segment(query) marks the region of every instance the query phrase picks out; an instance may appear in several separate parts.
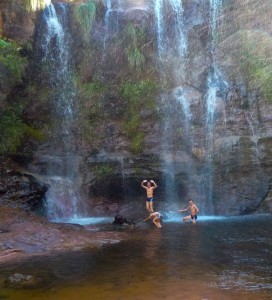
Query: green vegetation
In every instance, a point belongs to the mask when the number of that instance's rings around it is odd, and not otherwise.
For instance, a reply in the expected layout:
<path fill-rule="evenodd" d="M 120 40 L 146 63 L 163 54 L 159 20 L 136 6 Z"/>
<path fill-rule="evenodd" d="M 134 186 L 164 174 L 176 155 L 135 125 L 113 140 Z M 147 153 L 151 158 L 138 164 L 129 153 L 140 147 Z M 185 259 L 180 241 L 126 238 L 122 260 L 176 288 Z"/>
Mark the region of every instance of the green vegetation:
<path fill-rule="evenodd" d="M 103 86 L 100 82 L 96 81 L 93 82 L 83 83 L 80 85 L 80 90 L 81 88 L 82 93 L 84 93 L 84 97 L 89 98 L 93 98 L 97 99 L 104 91 L 105 93 L 105 86 Z"/>
<path fill-rule="evenodd" d="M 115 168 L 113 168 L 115 167 L 109 164 L 104 164 L 100 166 L 95 166 L 93 169 L 95 175 L 97 179 L 103 179 L 103 178 L 108 176 L 114 173 Z"/>
<path fill-rule="evenodd" d="M 155 101 L 157 90 L 157 86 L 153 81 L 148 80 L 134 83 L 130 81 L 124 82 L 121 87 L 121 96 L 127 100 L 126 107 L 123 123 L 123 127 L 124 131 L 127 136 L 131 141 L 131 151 L 136 154 L 143 152 L 144 142 L 144 135 L 142 131 L 140 131 L 140 124 L 141 122 L 140 113 L 143 108 L 148 109 L 155 109 Z"/>
<path fill-rule="evenodd" d="M 247 52 L 244 56 L 240 63 L 242 64 L 242 67 L 245 71 L 247 75 L 248 83 L 248 85 L 250 89 L 255 88 L 259 89 L 261 91 L 265 98 L 272 101 L 272 65 L 271 61 L 268 61 L 252 54 L 253 53 Z"/>
<path fill-rule="evenodd" d="M 266 99 L 272 101 L 272 63 L 271 59 L 272 45 L 272 39 L 267 33 L 263 33 L 252 31 L 245 31 L 240 33 L 238 37 L 241 44 L 240 45 L 241 52 L 239 56 L 239 64 L 241 71 L 247 82 L 249 90 L 254 90 L 258 89 Z"/>
<path fill-rule="evenodd" d="M 35 140 L 43 140 L 43 134 L 39 130 L 32 127 L 23 122 L 23 120 L 19 117 L 18 112 L 12 109 L 7 109 L 0 117 L 0 130 L 1 134 L 0 139 L 0 154 L 13 153 L 17 151 L 21 145 L 24 138 L 26 137 L 31 138 Z"/>
<path fill-rule="evenodd" d="M 87 83 L 81 82 L 77 77 L 76 82 L 77 89 L 82 96 L 83 102 L 86 104 L 88 101 L 90 105 L 89 104 L 90 109 L 88 109 L 88 113 L 90 113 L 90 117 L 92 117 L 92 119 L 96 119 L 100 117 L 101 117 L 102 107 L 101 99 L 102 95 L 106 92 L 106 88 L 100 81 L 86 82 Z"/>
<path fill-rule="evenodd" d="M 131 69 L 131 70 L 135 70 L 137 73 L 141 73 L 142 69 L 143 66 L 145 62 L 145 58 L 140 47 L 143 43 L 143 42 L 145 35 L 145 31 L 143 27 L 137 27 L 131 23 L 126 26 L 124 33 L 125 31 L 125 41 L 127 46 L 125 50 L 126 52 L 128 62 Z"/>
<path fill-rule="evenodd" d="M 77 5 L 75 9 L 75 16 L 76 20 L 80 25 L 81 29 L 82 29 L 85 36 L 86 37 L 88 37 L 92 28 L 93 22 L 95 18 L 96 12 L 96 5 L 94 1 L 93 0 L 89 0 L 88 2 Z"/>
<path fill-rule="evenodd" d="M 32 12 L 42 9 L 44 9 L 46 5 L 47 2 L 48 4 L 48 0 L 25 0 L 25 7 L 28 12 Z"/>
<path fill-rule="evenodd" d="M 107 87 L 98 80 L 94 78 L 92 82 L 83 82 L 80 76 L 76 74 L 74 76 L 74 82 L 80 99 L 79 106 L 80 104 L 81 124 L 82 128 L 81 129 L 82 138 L 87 141 L 88 145 L 92 143 L 95 136 L 95 130 L 98 123 L 103 119 L 105 115 L 105 111 L 103 108 L 103 103 L 101 100 L 103 96 L 107 91 Z"/>
<path fill-rule="evenodd" d="M 6 41 L 0 37 L 0 64 L 7 68 L 11 75 L 11 79 L 14 80 L 20 81 L 21 80 L 23 71 L 26 64 L 27 60 L 20 55 L 20 52 L 21 48 L 17 43 L 9 41 Z"/>

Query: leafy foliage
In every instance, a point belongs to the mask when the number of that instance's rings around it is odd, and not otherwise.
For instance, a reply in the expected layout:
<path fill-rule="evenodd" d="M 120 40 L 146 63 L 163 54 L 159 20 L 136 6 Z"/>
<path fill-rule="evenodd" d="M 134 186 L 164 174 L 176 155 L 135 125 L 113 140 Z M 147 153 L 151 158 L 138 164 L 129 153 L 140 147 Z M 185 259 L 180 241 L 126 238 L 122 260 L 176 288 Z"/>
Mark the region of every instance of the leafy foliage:
<path fill-rule="evenodd" d="M 145 58 L 140 48 L 141 44 L 143 43 L 144 35 L 144 28 L 142 27 L 136 27 L 131 23 L 126 26 L 125 30 L 126 44 L 127 46 L 125 50 L 127 57 L 128 62 L 130 67 L 132 70 L 136 70 L 136 72 L 140 73 L 145 62 Z"/>
<path fill-rule="evenodd" d="M 145 63 L 145 59 L 143 55 L 138 48 L 128 47 L 126 50 L 127 57 L 129 64 L 129 65 L 131 69 L 135 69 L 137 72 L 141 72 L 143 64 Z"/>
<path fill-rule="evenodd" d="M 155 102 L 154 100 L 156 96 L 157 88 L 156 84 L 149 80 L 145 81 L 141 81 L 136 83 L 129 81 L 124 82 L 121 88 L 121 94 L 127 101 L 125 116 L 123 122 L 123 128 L 126 134 L 131 141 L 131 151 L 136 154 L 142 152 L 144 145 L 144 135 L 140 128 L 141 119 L 140 117 L 140 113 L 143 108 L 147 109 L 151 109 L 155 107 Z"/>
<path fill-rule="evenodd" d="M 246 70 L 248 78 L 248 85 L 252 88 L 259 88 L 259 89 L 265 97 L 265 98 L 271 100 L 272 102 L 272 65 L 270 61 L 267 61 L 256 56 L 252 55 L 252 53 L 247 53 L 244 57 L 244 58 L 241 62 L 243 65 L 244 70 Z"/>
<path fill-rule="evenodd" d="M 95 136 L 95 131 L 96 125 L 100 123 L 104 116 L 103 104 L 101 99 L 107 90 L 106 86 L 96 79 L 90 82 L 84 82 L 79 74 L 74 74 L 74 82 L 76 86 L 80 101 L 79 102 L 79 112 L 81 116 L 81 131 L 82 138 L 90 144 L 92 143 Z"/>
<path fill-rule="evenodd" d="M 95 18 L 96 10 L 96 6 L 94 1 L 92 0 L 87 1 L 89 2 L 79 4 L 75 9 L 75 16 L 77 21 L 80 25 L 85 35 L 86 36 L 88 36 L 88 33 L 89 35 L 92 28 L 93 22 Z"/>
<path fill-rule="evenodd" d="M 20 52 L 21 48 L 17 43 L 9 41 L 2 40 L 0 36 L 0 64 L 4 65 L 7 68 L 11 74 L 12 79 L 19 80 L 21 79 L 23 70 L 26 63 L 27 62 L 26 58 L 21 57 Z"/>
<path fill-rule="evenodd" d="M 93 170 L 97 179 L 102 179 L 114 173 L 114 166 L 113 166 L 109 164 L 102 164 L 104 165 L 96 166 L 94 167 Z"/>
<path fill-rule="evenodd" d="M 247 83 L 249 90 L 254 90 L 258 89 L 263 95 L 268 100 L 272 101 L 272 63 L 271 59 L 272 45 L 272 38 L 266 33 L 262 33 L 255 31 L 242 31 L 237 34 L 236 41 L 238 41 L 237 45 L 234 44 L 238 50 L 238 57 L 239 67 Z"/>
<path fill-rule="evenodd" d="M 96 81 L 94 82 L 93 82 L 82 84 L 82 88 L 85 95 L 87 97 L 92 98 L 90 97 L 95 97 L 95 98 L 100 95 L 104 92 L 105 88 L 100 82 Z"/>
<path fill-rule="evenodd" d="M 124 82 L 121 87 L 121 95 L 128 100 L 132 107 L 132 109 L 139 109 L 144 105 L 148 108 L 153 108 L 152 104 L 154 104 L 153 100 L 156 93 L 158 87 L 157 86 L 153 81 L 149 80 L 144 81 L 144 80 L 134 83 L 129 80 Z"/>
<path fill-rule="evenodd" d="M 24 138 L 27 137 L 32 138 L 36 140 L 44 139 L 42 133 L 37 129 L 30 126 L 23 122 L 23 120 L 19 117 L 17 112 L 11 109 L 7 109 L 0 117 L 0 130 L 1 134 L 0 139 L 0 154 L 8 153 L 12 153 L 16 152 L 21 145 Z"/>

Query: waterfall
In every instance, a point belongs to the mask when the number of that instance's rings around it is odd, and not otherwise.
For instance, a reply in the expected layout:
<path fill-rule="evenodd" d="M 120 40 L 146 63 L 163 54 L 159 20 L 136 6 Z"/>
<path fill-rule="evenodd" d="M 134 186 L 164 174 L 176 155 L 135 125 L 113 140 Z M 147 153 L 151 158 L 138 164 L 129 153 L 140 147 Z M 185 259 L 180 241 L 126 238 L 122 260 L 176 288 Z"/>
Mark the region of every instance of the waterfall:
<path fill-rule="evenodd" d="M 40 49 L 42 54 L 42 58 L 40 64 L 47 67 L 47 82 L 44 83 L 50 91 L 50 99 L 52 108 L 52 139 L 50 145 L 49 155 L 42 157 L 47 164 L 46 175 L 50 187 L 46 195 L 47 211 L 48 217 L 52 220 L 80 217 L 80 189 L 81 179 L 79 169 L 79 165 L 80 161 L 76 154 L 75 144 L 77 111 L 76 102 L 76 90 L 72 79 L 70 42 L 70 37 L 67 28 L 68 28 L 69 12 L 66 4 L 49 4 L 44 10 L 42 14 L 40 27 L 42 32 L 39 38 Z"/>
<path fill-rule="evenodd" d="M 191 138 L 190 134 L 190 130 L 192 118 L 192 114 L 190 108 L 190 104 L 188 100 L 184 94 L 184 91 L 182 87 L 179 87 L 174 90 L 174 96 L 175 98 L 181 106 L 183 115 L 183 121 L 186 132 L 187 138 Z"/>
<path fill-rule="evenodd" d="M 164 56 L 171 53 L 178 57 L 177 65 L 178 63 L 179 74 L 182 74 L 183 60 L 184 57 L 187 52 L 187 40 L 184 23 L 184 12 L 182 0 L 169 0 L 169 5 L 162 0 L 153 0 L 154 9 L 156 22 L 157 44 L 158 56 L 160 61 L 164 60 L 167 58 Z M 173 47 L 173 40 L 172 42 L 167 33 L 166 14 L 166 10 L 170 10 L 172 14 L 173 20 L 173 24 L 174 28 L 170 28 L 170 31 L 174 30 L 174 40 L 178 46 L 177 48 Z M 173 48 L 174 48 L 174 53 L 172 53 Z"/>
<path fill-rule="evenodd" d="M 107 43 L 107 41 L 109 37 L 109 32 L 110 28 L 109 23 L 110 19 L 110 15 L 112 11 L 112 0 L 107 0 L 106 3 L 106 11 L 104 20 L 105 28 L 105 33 L 103 45 L 104 54 L 106 49 Z"/>
<path fill-rule="evenodd" d="M 210 0 L 210 6 L 209 22 L 211 42 L 209 46 L 210 60 L 211 62 L 207 78 L 206 91 L 204 98 L 205 102 L 205 131 L 203 136 L 206 141 L 205 145 L 200 144 L 195 138 L 193 132 L 193 121 L 195 117 L 191 109 L 191 87 L 187 85 L 187 80 L 186 75 L 192 66 L 188 54 L 188 37 L 184 9 L 182 0 L 171 0 L 167 1 L 153 0 L 156 25 L 158 58 L 161 66 L 162 79 L 164 80 L 165 73 L 168 79 L 170 75 L 175 85 L 171 96 L 172 102 L 169 98 L 169 95 L 162 95 L 164 108 L 163 109 L 164 119 L 163 158 L 165 165 L 166 180 L 166 187 L 169 187 L 169 182 L 173 183 L 170 189 L 175 190 L 175 166 L 174 161 L 179 158 L 174 156 L 179 154 L 170 148 L 176 136 L 175 129 L 181 125 L 183 139 L 186 139 L 186 145 L 183 145 L 183 152 L 187 151 L 187 161 L 183 163 L 183 171 L 187 176 L 184 182 L 186 186 L 188 195 L 196 193 L 204 200 L 202 207 L 203 213 L 214 213 L 212 200 L 213 196 L 213 152 L 214 130 L 216 122 L 216 108 L 218 100 L 218 91 L 224 92 L 228 85 L 216 64 L 216 38 L 218 23 L 218 19 L 222 4 L 222 0 Z M 195 143 L 198 150 L 200 147 L 205 148 L 205 161 L 204 174 L 202 178 L 197 173 L 193 158 L 189 163 L 188 157 L 192 156 Z M 175 124 L 171 123 L 174 115 L 180 116 L 180 124 Z M 171 16 L 170 27 L 169 26 L 169 16 Z"/>
<path fill-rule="evenodd" d="M 158 55 L 160 60 L 162 59 L 163 51 L 163 11 L 163 0 L 154 0 L 154 7 L 156 19 L 156 25 L 157 37 L 157 41 Z"/>
<path fill-rule="evenodd" d="M 216 123 L 216 117 L 217 95 L 219 91 L 223 92 L 223 90 L 227 88 L 228 84 L 224 79 L 217 65 L 216 60 L 216 34 L 217 30 L 219 13 L 222 5 L 222 0 L 210 0 L 210 28 L 211 40 L 210 47 L 211 61 L 211 65 L 207 80 L 207 92 L 205 97 L 206 101 L 206 150 L 207 172 L 206 180 L 207 190 L 207 207 L 205 208 L 206 212 L 214 213 L 213 208 L 213 172 L 214 174 L 213 165 L 213 153 L 214 131 L 214 127 Z"/>
<path fill-rule="evenodd" d="M 168 202 L 170 198 L 172 203 L 179 201 L 181 195 L 178 195 L 176 187 L 176 167 L 175 163 L 176 155 L 174 150 L 171 146 L 175 137 L 177 127 L 182 125 L 182 120 L 184 115 L 185 124 L 188 134 L 191 120 L 191 114 L 188 100 L 183 92 L 183 88 L 185 79 L 186 59 L 188 45 L 187 44 L 187 34 L 184 23 L 184 15 L 183 2 L 180 0 L 170 0 L 167 2 L 160 0 L 153 1 L 156 24 L 158 61 L 159 59 L 162 80 L 165 80 L 165 74 L 170 73 L 176 86 L 171 95 L 162 95 L 162 108 L 164 119 L 164 125 L 162 143 L 163 145 L 162 158 L 164 162 L 165 184 L 167 193 L 166 198 Z M 173 116 L 176 112 L 176 108 L 181 111 L 177 112 L 180 116 L 181 124 L 173 128 Z M 168 14 L 171 14 L 173 21 L 170 28 L 167 19 Z"/>
<path fill-rule="evenodd" d="M 108 42 L 110 38 L 111 38 L 116 34 L 118 33 L 119 29 L 119 14 L 123 12 L 124 12 L 124 10 L 121 5 L 120 0 L 106 0 L 106 12 L 104 18 L 104 23 L 105 33 L 104 37 L 103 46 L 104 55 L 106 55 L 106 51 L 108 46 Z"/>
<path fill-rule="evenodd" d="M 175 26 L 176 36 L 178 43 L 178 50 L 179 56 L 182 60 L 186 54 L 188 45 L 187 44 L 187 38 L 185 33 L 184 18 L 184 13 L 183 4 L 181 0 L 170 0 L 170 3 L 174 12 L 174 16 Z M 182 64 L 182 61 L 179 62 Z"/>

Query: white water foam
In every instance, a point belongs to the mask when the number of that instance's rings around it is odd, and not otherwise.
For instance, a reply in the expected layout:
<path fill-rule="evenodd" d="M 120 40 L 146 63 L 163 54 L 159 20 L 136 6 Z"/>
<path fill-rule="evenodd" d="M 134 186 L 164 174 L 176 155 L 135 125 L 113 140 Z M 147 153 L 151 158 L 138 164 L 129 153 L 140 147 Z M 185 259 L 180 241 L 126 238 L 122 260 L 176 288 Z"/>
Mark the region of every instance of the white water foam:
<path fill-rule="evenodd" d="M 76 224 L 83 225 L 87 225 L 104 224 L 109 224 L 113 222 L 113 218 L 107 217 L 89 217 L 85 218 L 77 218 L 61 219 L 57 219 L 53 222 L 60 223 Z"/>

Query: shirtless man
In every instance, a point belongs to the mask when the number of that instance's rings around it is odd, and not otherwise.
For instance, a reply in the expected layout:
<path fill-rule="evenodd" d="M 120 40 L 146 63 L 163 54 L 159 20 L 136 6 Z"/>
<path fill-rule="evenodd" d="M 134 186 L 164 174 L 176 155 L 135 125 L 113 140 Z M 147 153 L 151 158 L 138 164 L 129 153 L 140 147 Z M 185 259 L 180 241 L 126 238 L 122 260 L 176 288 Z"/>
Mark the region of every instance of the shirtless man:
<path fill-rule="evenodd" d="M 160 222 L 161 214 L 158 212 L 152 212 L 149 217 L 148 217 L 144 220 L 142 221 L 147 221 L 149 219 L 153 218 L 153 220 L 152 220 L 155 225 L 159 228 L 161 228 L 162 227 Z"/>
<path fill-rule="evenodd" d="M 156 183 L 152 180 L 148 181 L 147 180 L 143 180 L 141 184 L 141 186 L 145 189 L 146 189 L 147 196 L 146 203 L 146 208 L 149 212 L 153 212 L 153 192 L 157 187 Z M 147 183 L 145 187 L 144 183 Z M 154 184 L 154 186 L 150 185 L 153 184 Z"/>
<path fill-rule="evenodd" d="M 191 199 L 189 199 L 189 205 L 186 209 L 178 210 L 179 212 L 183 212 L 189 210 L 191 210 L 191 215 L 189 216 L 187 216 L 183 218 L 183 222 L 187 222 L 185 221 L 192 219 L 192 222 L 195 223 L 196 223 L 197 215 L 199 212 L 199 210 L 196 205 L 195 205 Z"/>

